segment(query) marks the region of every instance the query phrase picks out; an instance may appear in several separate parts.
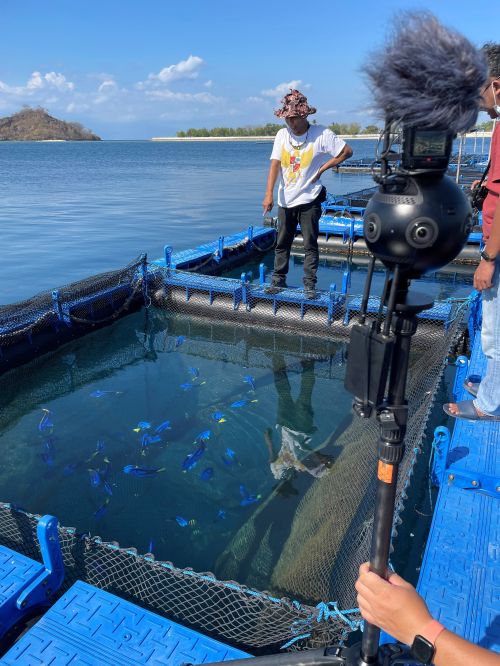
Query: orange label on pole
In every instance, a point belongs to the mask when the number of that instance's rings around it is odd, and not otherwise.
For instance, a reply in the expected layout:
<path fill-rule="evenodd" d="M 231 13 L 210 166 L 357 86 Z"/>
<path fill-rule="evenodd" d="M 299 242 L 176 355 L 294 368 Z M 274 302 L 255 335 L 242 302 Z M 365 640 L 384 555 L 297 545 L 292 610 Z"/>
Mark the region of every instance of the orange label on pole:
<path fill-rule="evenodd" d="M 378 479 L 385 483 L 390 483 L 393 481 L 394 465 L 386 463 L 379 461 L 378 466 Z"/>

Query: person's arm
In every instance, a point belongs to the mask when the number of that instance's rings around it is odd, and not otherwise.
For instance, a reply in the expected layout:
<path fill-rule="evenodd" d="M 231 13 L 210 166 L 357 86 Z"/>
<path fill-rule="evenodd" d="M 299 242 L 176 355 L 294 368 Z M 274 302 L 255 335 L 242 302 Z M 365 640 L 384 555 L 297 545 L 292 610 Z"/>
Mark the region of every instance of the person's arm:
<path fill-rule="evenodd" d="M 320 178 L 323 173 L 329 169 L 333 168 L 337 166 L 347 159 L 351 157 L 353 153 L 352 148 L 347 144 L 345 144 L 340 152 L 337 156 L 332 158 L 323 164 L 318 170 L 314 177 L 312 182 L 316 182 Z"/>
<path fill-rule="evenodd" d="M 372 624 L 377 626 L 404 644 L 411 645 L 416 635 L 421 633 L 432 617 L 424 601 L 413 586 L 396 574 L 391 573 L 387 581 L 369 570 L 369 564 L 365 563 L 361 565 L 356 587 L 359 608 L 364 619 Z M 500 655 L 482 648 L 445 629 L 440 633 L 435 642 L 436 652 L 432 663 L 437 666 L 500 666 Z"/>
<path fill-rule="evenodd" d="M 474 274 L 473 285 L 476 290 L 481 291 L 492 286 L 493 276 L 496 262 L 492 262 L 481 260 Z M 499 256 L 500 252 L 500 197 L 494 213 L 493 221 L 489 238 L 485 246 L 485 250 L 489 256 L 495 258 Z"/>
<path fill-rule="evenodd" d="M 262 203 L 264 213 L 271 211 L 274 205 L 274 188 L 280 171 L 281 165 L 280 161 L 276 159 L 271 159 L 270 166 L 268 174 L 267 182 L 266 191 L 264 199 Z"/>

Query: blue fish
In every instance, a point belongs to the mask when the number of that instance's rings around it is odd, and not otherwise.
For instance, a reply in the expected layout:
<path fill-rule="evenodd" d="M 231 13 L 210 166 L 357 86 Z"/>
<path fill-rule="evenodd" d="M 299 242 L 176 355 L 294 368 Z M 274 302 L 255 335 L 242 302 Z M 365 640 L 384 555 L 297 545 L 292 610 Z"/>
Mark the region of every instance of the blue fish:
<path fill-rule="evenodd" d="M 193 384 L 189 383 L 184 383 L 180 385 L 180 389 L 181 388 L 185 391 L 187 391 L 193 388 Z"/>
<path fill-rule="evenodd" d="M 48 429 L 53 428 L 53 423 L 50 418 L 49 413 L 50 415 L 50 411 L 46 409 L 42 409 L 44 413 L 39 423 L 38 428 L 40 432 L 44 432 L 43 431 Z"/>
<path fill-rule="evenodd" d="M 213 420 L 218 423 L 225 422 L 225 414 L 219 411 L 216 411 L 211 414 L 212 421 Z"/>
<path fill-rule="evenodd" d="M 100 398 L 106 395 L 108 395 L 112 394 L 116 395 L 121 393 L 121 391 L 105 390 L 96 390 L 90 393 L 90 397 L 96 398 Z"/>
<path fill-rule="evenodd" d="M 108 497 L 101 506 L 99 506 L 97 510 L 93 514 L 95 518 L 99 518 L 103 516 L 107 511 L 107 507 L 110 501 Z"/>
<path fill-rule="evenodd" d="M 103 451 L 105 447 L 104 441 L 102 440 L 97 440 L 96 449 L 96 453 L 99 453 Z"/>
<path fill-rule="evenodd" d="M 184 527 L 188 526 L 188 524 L 189 524 L 187 520 L 181 516 L 175 516 L 175 519 L 179 526 Z"/>
<path fill-rule="evenodd" d="M 188 369 L 188 373 L 194 378 L 192 379 L 197 379 L 199 376 L 199 369 L 195 368 L 196 367 L 192 367 Z"/>
<path fill-rule="evenodd" d="M 168 420 L 166 420 L 156 427 L 155 432 L 158 433 L 162 432 L 166 430 L 170 430 L 171 428 L 171 422 Z"/>
<path fill-rule="evenodd" d="M 152 538 L 151 537 L 149 544 L 149 548 L 148 552 L 152 554 L 153 554 L 154 546 L 154 542 Z"/>
<path fill-rule="evenodd" d="M 230 448 L 226 448 L 225 454 L 222 455 L 221 458 L 225 465 L 230 466 L 231 466 L 236 463 L 236 456 L 235 452 L 231 449 Z"/>
<path fill-rule="evenodd" d="M 205 442 L 209 440 L 211 436 L 211 432 L 210 430 L 206 430 L 202 432 L 196 437 L 195 442 Z"/>
<path fill-rule="evenodd" d="M 244 382 L 249 384 L 251 388 L 252 391 L 255 391 L 255 378 L 250 375 L 246 375 L 248 376 L 244 376 L 243 380 Z"/>
<path fill-rule="evenodd" d="M 238 408 L 242 407 L 246 405 L 248 401 L 245 399 L 241 400 L 239 400 L 232 403 L 231 403 L 230 407 L 234 408 Z"/>
<path fill-rule="evenodd" d="M 227 518 L 227 511 L 223 509 L 218 510 L 217 519 L 223 520 Z"/>
<path fill-rule="evenodd" d="M 186 338 L 184 338 L 186 337 L 181 335 L 181 336 L 176 337 L 175 342 L 175 346 L 176 348 L 183 344 Z"/>
<path fill-rule="evenodd" d="M 184 471 L 188 471 L 196 466 L 197 463 L 201 458 L 204 454 L 206 449 L 206 445 L 202 442 L 195 450 L 195 451 L 189 454 L 185 459 L 182 464 L 182 468 Z"/>
<path fill-rule="evenodd" d="M 103 484 L 104 491 L 105 491 L 107 495 L 112 496 L 113 494 L 112 488 L 108 481 L 104 481 Z"/>
<path fill-rule="evenodd" d="M 201 472 L 200 477 L 202 480 L 207 481 L 211 480 L 213 478 L 214 472 L 213 468 L 209 467 L 208 467 Z"/>
<path fill-rule="evenodd" d="M 141 440 L 141 449 L 143 450 L 148 446 L 150 442 L 150 438 L 148 434 L 146 433 L 142 435 Z"/>
<path fill-rule="evenodd" d="M 103 462 L 105 463 L 106 467 L 102 469 L 100 468 L 97 470 L 102 479 L 106 481 L 110 478 L 112 470 L 112 467 L 110 462 L 108 458 L 106 457 L 105 456 Z"/>
<path fill-rule="evenodd" d="M 128 465 L 123 468 L 123 472 L 132 476 L 140 478 L 149 478 L 155 476 L 161 472 L 165 471 L 166 468 L 145 468 L 132 465 Z"/>
<path fill-rule="evenodd" d="M 247 506 L 259 501 L 261 499 L 261 495 L 253 495 L 249 494 L 247 490 L 243 484 L 239 488 L 242 499 L 240 502 L 240 506 Z"/>
<path fill-rule="evenodd" d="M 47 466 L 51 467 L 54 463 L 54 456 L 50 453 L 45 452 L 41 454 L 41 457 L 43 461 Z"/>
<path fill-rule="evenodd" d="M 151 427 L 151 423 L 147 421 L 139 421 L 137 425 L 137 427 L 139 430 L 143 430 L 150 429 Z"/>
<path fill-rule="evenodd" d="M 75 472 L 79 465 L 79 463 L 69 463 L 64 467 L 63 471 L 63 475 L 66 476 L 71 476 Z"/>
<path fill-rule="evenodd" d="M 43 451 L 41 455 L 42 459 L 47 466 L 51 466 L 54 464 L 55 456 L 54 440 L 51 437 L 43 441 Z"/>
<path fill-rule="evenodd" d="M 98 487 L 101 483 L 101 479 L 100 475 L 98 471 L 93 469 L 88 469 L 91 485 L 94 487 Z"/>

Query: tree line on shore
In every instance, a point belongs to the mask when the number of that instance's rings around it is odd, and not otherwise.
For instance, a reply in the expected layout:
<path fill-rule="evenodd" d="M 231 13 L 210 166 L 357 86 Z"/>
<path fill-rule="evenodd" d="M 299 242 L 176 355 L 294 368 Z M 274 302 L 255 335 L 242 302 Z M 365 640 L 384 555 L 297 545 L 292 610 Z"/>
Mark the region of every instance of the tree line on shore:
<path fill-rule="evenodd" d="M 282 124 L 268 123 L 262 126 L 230 127 L 216 127 L 211 129 L 203 128 L 191 128 L 185 131 L 177 131 L 176 136 L 180 138 L 197 137 L 241 137 L 256 136 L 271 137 L 275 136 L 277 132 L 286 126 Z M 348 135 L 379 134 L 382 129 L 373 123 L 363 127 L 358 123 L 353 123 L 333 123 L 328 127 L 337 134 Z M 480 131 L 491 131 L 493 128 L 493 121 L 487 121 L 477 125 L 474 129 Z M 312 124 L 316 124 L 313 119 Z"/>
<path fill-rule="evenodd" d="M 277 132 L 286 126 L 282 124 L 268 123 L 262 126 L 230 127 L 216 127 L 211 129 L 203 128 L 191 128 L 185 131 L 177 131 L 176 136 L 180 138 L 193 137 L 235 137 L 258 136 L 267 136 L 271 137 L 275 136 Z M 379 134 L 380 128 L 375 125 L 369 125 L 363 128 L 359 123 L 334 123 L 329 126 L 336 134 L 346 134 L 350 135 L 361 134 Z"/>

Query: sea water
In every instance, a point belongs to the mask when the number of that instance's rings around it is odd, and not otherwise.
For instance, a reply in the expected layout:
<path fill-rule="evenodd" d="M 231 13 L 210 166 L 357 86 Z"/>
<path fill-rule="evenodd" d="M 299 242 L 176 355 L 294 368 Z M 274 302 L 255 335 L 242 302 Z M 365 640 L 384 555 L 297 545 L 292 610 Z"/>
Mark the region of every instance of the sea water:
<path fill-rule="evenodd" d="M 192 142 L 105 141 L 101 142 L 0 142 L 0 184 L 2 192 L 2 205 L 0 209 L 0 238 L 2 242 L 2 259 L 0 263 L 0 305 L 29 297 L 41 290 L 49 289 L 124 265 L 145 251 L 151 260 L 162 256 L 164 245 L 173 245 L 174 251 L 185 249 L 262 223 L 262 206 L 271 148 L 271 142 Z M 330 193 L 341 194 L 373 186 L 370 175 L 337 174 L 330 171 L 321 178 Z M 354 158 L 373 157 L 376 143 L 371 140 L 353 140 Z M 466 152 L 472 152 L 472 139 L 467 141 Z"/>
<path fill-rule="evenodd" d="M 266 534 L 268 515 L 280 527 L 273 546 L 278 549 L 287 541 L 296 508 L 315 480 L 330 471 L 340 453 L 335 441 L 351 420 L 351 396 L 344 390 L 345 342 L 319 343 L 313 353 L 301 353 L 294 336 L 243 334 L 230 326 L 202 329 L 188 320 L 153 310 L 132 315 L 0 379 L 2 406 L 0 425 L 0 498 L 35 513 L 51 513 L 83 534 L 87 532 L 198 570 L 219 569 L 221 558 L 258 509 L 270 500 L 274 510 L 262 512 L 256 541 Z M 120 267 L 144 250 L 152 258 L 160 257 L 165 243 L 179 250 L 262 223 L 261 203 L 271 145 L 264 143 L 197 143 L 104 142 L 51 144 L 25 143 L 0 144 L 0 177 L 5 195 L 0 216 L 4 255 L 0 265 L 1 303 L 8 303 L 111 268 Z M 368 176 L 329 174 L 323 179 L 329 191 L 339 194 L 371 186 Z M 318 287 L 341 286 L 348 266 L 342 262 L 323 262 L 319 268 Z M 422 284 L 435 298 L 468 293 L 470 284 L 430 282 Z M 230 273 L 234 276 L 250 269 L 256 279 L 261 260 L 271 271 L 273 252 Z M 302 259 L 293 257 L 288 283 L 301 286 Z M 351 292 L 360 294 L 365 273 L 353 267 Z M 374 142 L 357 142 L 354 146 L 359 157 L 371 154 Z M 290 430 L 297 434 L 299 447 L 289 447 Z M 245 572 L 240 569 L 239 581 L 245 583 Z"/>

